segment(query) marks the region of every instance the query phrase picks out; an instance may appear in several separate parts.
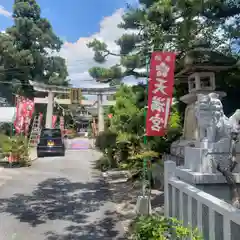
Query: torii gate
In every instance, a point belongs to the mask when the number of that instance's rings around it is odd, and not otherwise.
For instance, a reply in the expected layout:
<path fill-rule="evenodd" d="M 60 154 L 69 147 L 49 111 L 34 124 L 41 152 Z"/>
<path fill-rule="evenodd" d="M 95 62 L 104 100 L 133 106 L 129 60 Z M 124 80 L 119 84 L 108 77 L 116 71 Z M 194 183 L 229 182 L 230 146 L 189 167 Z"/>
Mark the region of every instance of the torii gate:
<path fill-rule="evenodd" d="M 40 92 L 47 92 L 49 97 L 45 98 L 35 98 L 34 101 L 36 103 L 43 103 L 47 104 L 46 122 L 45 125 L 46 128 L 51 128 L 52 126 L 52 121 L 53 109 L 54 101 L 55 101 L 60 104 L 64 104 L 69 105 L 71 104 L 70 99 L 58 99 L 53 97 L 57 93 L 65 94 L 69 94 L 71 89 L 72 88 L 66 87 L 53 85 L 49 85 L 37 82 L 29 81 L 30 85 L 33 86 L 34 90 Z M 100 132 L 104 131 L 104 121 L 103 100 L 103 95 L 111 95 L 115 93 L 116 93 L 117 87 L 108 87 L 106 88 L 81 88 L 82 93 L 86 95 L 97 95 L 97 99 L 98 119 L 98 132 Z M 85 105 L 91 106 L 92 105 L 90 101 L 86 100 L 84 100 Z M 112 101 L 109 101 L 109 105 L 112 105 L 116 102 Z"/>

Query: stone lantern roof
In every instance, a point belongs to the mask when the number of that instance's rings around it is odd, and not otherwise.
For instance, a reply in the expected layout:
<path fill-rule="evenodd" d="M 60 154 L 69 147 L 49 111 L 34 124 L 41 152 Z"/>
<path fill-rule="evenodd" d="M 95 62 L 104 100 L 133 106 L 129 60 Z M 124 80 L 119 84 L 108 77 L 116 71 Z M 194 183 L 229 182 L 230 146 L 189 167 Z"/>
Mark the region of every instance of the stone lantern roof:
<path fill-rule="evenodd" d="M 190 75 L 195 72 L 219 72 L 228 70 L 236 67 L 237 63 L 236 59 L 233 58 L 216 51 L 214 51 L 209 48 L 209 44 L 205 44 L 204 43 L 200 44 L 197 44 L 193 49 L 188 51 L 178 62 L 177 67 L 175 73 L 175 77 L 180 79 L 180 81 L 184 81 L 181 78 L 185 78 L 187 81 L 186 77 Z"/>

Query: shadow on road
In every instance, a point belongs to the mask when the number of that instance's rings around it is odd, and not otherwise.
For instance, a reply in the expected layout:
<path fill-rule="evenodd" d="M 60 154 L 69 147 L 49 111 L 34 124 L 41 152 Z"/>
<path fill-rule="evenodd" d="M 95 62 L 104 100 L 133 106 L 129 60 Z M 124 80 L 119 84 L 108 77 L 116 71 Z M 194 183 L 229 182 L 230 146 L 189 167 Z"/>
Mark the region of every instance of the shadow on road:
<path fill-rule="evenodd" d="M 118 232 L 117 230 L 113 230 L 116 224 L 116 220 L 112 219 L 112 214 L 116 214 L 113 212 L 110 217 L 106 217 L 103 219 L 91 224 L 80 226 L 70 226 L 65 229 L 68 233 L 64 235 L 60 235 L 55 233 L 49 232 L 45 234 L 49 237 L 46 239 L 51 240 L 60 240 L 58 239 L 65 240 L 106 240 L 104 239 L 111 240 L 115 239 L 119 240 L 123 240 L 126 238 L 121 237 L 117 238 Z"/>
<path fill-rule="evenodd" d="M 87 183 L 71 182 L 65 178 L 55 178 L 51 179 L 48 179 L 40 183 L 37 188 L 30 195 L 16 194 L 11 198 L 5 199 L 0 199 L 1 203 L 0 211 L 14 215 L 21 222 L 29 223 L 33 228 L 50 220 L 62 220 L 69 221 L 71 224 L 62 230 L 63 234 L 59 234 L 52 232 L 46 232 L 46 239 L 51 240 L 55 240 L 59 239 L 64 240 L 86 239 L 90 240 L 107 239 L 117 239 L 118 231 L 114 229 L 118 221 L 116 214 L 114 213 L 105 212 L 105 216 L 98 221 L 97 219 L 93 222 L 89 222 L 88 218 L 91 214 L 99 210 L 109 199 L 109 192 L 103 181 L 97 179 L 96 181 Z"/>

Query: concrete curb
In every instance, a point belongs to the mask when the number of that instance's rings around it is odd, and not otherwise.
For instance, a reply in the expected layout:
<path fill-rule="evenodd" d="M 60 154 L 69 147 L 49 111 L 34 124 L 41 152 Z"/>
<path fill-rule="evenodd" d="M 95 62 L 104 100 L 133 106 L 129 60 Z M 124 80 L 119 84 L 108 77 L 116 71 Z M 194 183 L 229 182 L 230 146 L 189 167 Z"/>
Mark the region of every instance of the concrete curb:
<path fill-rule="evenodd" d="M 37 160 L 39 158 L 37 157 L 33 157 L 35 158 L 31 158 L 32 163 L 33 162 Z"/>
<path fill-rule="evenodd" d="M 111 190 L 112 188 L 111 184 L 114 182 L 108 181 L 108 176 L 107 172 L 101 172 L 100 170 L 101 176 L 106 185 L 109 187 L 110 197 L 115 207 L 116 212 L 119 216 L 119 219 L 121 215 L 125 215 L 124 214 L 120 205 L 116 203 L 116 201 L 114 195 Z M 123 221 L 121 220 L 119 221 L 123 229 L 125 235 L 126 235 L 128 234 L 129 224 L 132 222 L 128 220 Z M 103 154 L 100 151 L 96 149 L 91 149 L 95 160 L 99 159 Z M 125 179 L 122 179 L 124 183 L 125 181 L 126 183 Z"/>
<path fill-rule="evenodd" d="M 38 159 L 37 154 L 36 148 L 33 148 L 29 149 L 29 155 L 31 162 L 32 162 Z"/>
<path fill-rule="evenodd" d="M 105 182 L 109 187 L 109 188 L 111 192 L 111 184 L 114 184 L 127 182 L 126 178 L 122 178 L 115 180 L 111 180 L 110 181 L 108 172 L 102 172 L 102 176 Z M 118 214 L 121 216 L 125 216 L 129 214 L 131 214 L 135 216 L 135 212 L 129 212 L 123 211 L 123 207 L 121 206 L 125 203 L 118 204 L 114 202 L 116 202 L 115 199 L 114 194 L 111 194 L 111 198 L 115 206 L 117 214 Z M 128 234 L 129 227 L 130 223 L 131 225 L 132 219 L 128 219 L 124 220 L 120 220 L 120 222 L 123 228 L 125 234 Z M 114 174 L 112 175 L 117 175 L 116 171 L 110 171 L 110 176 L 112 172 Z M 125 174 L 126 171 L 119 171 L 118 175 L 119 174 Z"/>

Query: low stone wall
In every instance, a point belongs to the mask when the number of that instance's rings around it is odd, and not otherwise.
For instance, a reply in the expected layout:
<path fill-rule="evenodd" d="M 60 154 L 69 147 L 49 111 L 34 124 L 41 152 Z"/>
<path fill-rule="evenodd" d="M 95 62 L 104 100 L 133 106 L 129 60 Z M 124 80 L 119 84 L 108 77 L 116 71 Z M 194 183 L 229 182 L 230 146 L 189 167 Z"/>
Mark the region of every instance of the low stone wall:
<path fill-rule="evenodd" d="M 183 222 L 185 226 L 197 227 L 199 231 L 201 231 L 205 240 L 232 240 L 239 239 L 240 231 L 240 210 L 235 208 L 231 205 L 220 199 L 211 195 L 192 185 L 180 180 L 176 175 L 176 169 L 177 171 L 176 163 L 172 161 L 165 161 L 164 166 L 164 193 L 165 197 L 164 202 L 165 217 L 174 217 Z"/>

